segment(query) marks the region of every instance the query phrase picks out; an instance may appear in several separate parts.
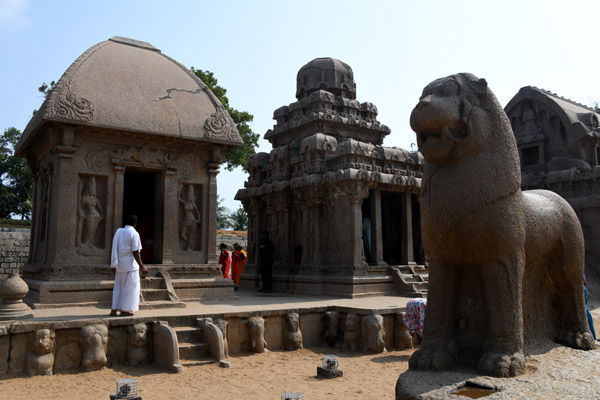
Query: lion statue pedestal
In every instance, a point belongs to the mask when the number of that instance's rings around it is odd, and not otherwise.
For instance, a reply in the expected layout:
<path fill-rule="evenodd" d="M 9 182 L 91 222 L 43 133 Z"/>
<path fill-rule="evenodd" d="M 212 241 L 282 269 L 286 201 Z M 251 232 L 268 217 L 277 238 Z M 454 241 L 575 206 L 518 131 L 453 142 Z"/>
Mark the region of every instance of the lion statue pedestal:
<path fill-rule="evenodd" d="M 436 80 L 427 86 L 411 115 L 411 127 L 416 132 L 419 148 L 425 160 L 421 199 L 421 222 L 424 245 L 429 261 L 429 290 L 422 345 L 410 359 L 410 370 L 441 371 L 459 365 L 474 367 L 480 374 L 501 377 L 516 376 L 525 373 L 525 354 L 536 346 L 552 341 L 577 349 L 589 350 L 596 347 L 586 321 L 583 287 L 584 255 L 583 235 L 577 216 L 567 202 L 553 192 L 538 190 L 522 192 L 518 151 L 509 120 L 485 81 L 470 74 L 458 74 Z"/>

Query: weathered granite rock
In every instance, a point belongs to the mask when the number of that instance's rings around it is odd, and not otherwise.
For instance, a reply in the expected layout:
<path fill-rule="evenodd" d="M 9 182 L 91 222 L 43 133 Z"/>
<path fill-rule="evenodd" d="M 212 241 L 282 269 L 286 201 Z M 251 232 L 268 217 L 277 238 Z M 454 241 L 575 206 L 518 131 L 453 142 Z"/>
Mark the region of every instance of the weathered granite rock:
<path fill-rule="evenodd" d="M 303 348 L 302 333 L 300 330 L 299 319 L 299 313 L 289 313 L 285 315 L 285 330 L 283 335 L 284 337 L 284 349 L 287 351 L 291 351 L 301 349 Z"/>
<path fill-rule="evenodd" d="M 359 346 L 361 334 L 360 330 L 361 324 L 361 320 L 359 316 L 354 313 L 349 313 L 346 317 L 345 327 L 344 331 L 343 348 L 349 348 L 352 350 L 356 350 Z"/>
<path fill-rule="evenodd" d="M 419 102 L 411 114 L 410 122 L 425 160 L 421 206 L 421 222 L 425 247 L 429 261 L 429 293 L 422 347 L 410 358 L 410 369 L 444 370 L 456 363 L 476 366 L 481 373 L 504 377 L 522 374 L 525 370 L 524 345 L 547 338 L 575 348 L 592 350 L 595 346 L 586 321 L 583 290 L 584 247 L 581 227 L 571 206 L 556 194 L 546 191 L 521 192 L 520 166 L 515 139 L 507 117 L 485 81 L 470 74 L 458 74 L 434 81 L 425 88 Z"/>
<path fill-rule="evenodd" d="M 32 335 L 29 342 L 28 351 L 25 364 L 25 371 L 29 376 L 40 375 L 52 375 L 52 372 L 54 364 L 54 353 L 55 335 L 54 331 L 47 329 L 36 330 Z"/>
<path fill-rule="evenodd" d="M 55 361 L 55 371 L 74 371 L 78 370 L 81 364 L 82 356 L 82 351 L 80 347 L 80 329 L 64 329 L 56 331 L 56 341 L 55 348 L 56 346 Z M 18 350 L 18 346 L 14 348 Z"/>
<path fill-rule="evenodd" d="M 385 332 L 383 324 L 383 317 L 380 315 L 367 315 L 362 318 L 361 325 L 361 330 L 363 338 L 363 350 L 367 350 L 378 353 L 386 351 L 385 344 Z"/>
<path fill-rule="evenodd" d="M 245 342 L 246 346 L 242 346 L 250 350 L 258 353 L 262 353 L 266 351 L 267 344 L 264 338 L 265 321 L 262 317 L 258 316 L 254 316 L 247 319 L 243 321 L 243 325 L 245 326 L 246 330 L 246 338 Z"/>
<path fill-rule="evenodd" d="M 526 357 L 526 373 L 518 377 L 504 378 L 481 376 L 475 371 L 468 368 L 458 368 L 448 371 L 421 371 L 411 369 L 399 376 L 396 386 L 396 400 L 454 400 L 467 398 L 450 394 L 468 382 L 475 386 L 497 390 L 497 392 L 488 395 L 482 399 L 497 400 L 528 399 L 535 400 L 560 399 L 600 399 L 600 383 L 598 379 L 600 372 L 600 351 L 580 351 L 550 343 L 543 343 L 531 355 Z"/>
<path fill-rule="evenodd" d="M 97 324 L 81 328 L 80 333 L 80 342 L 82 353 L 81 369 L 84 371 L 92 371 L 101 369 L 106 365 L 107 359 L 106 355 L 108 338 L 108 330 L 107 325 Z"/>
<path fill-rule="evenodd" d="M 136 366 L 148 363 L 148 329 L 146 323 L 138 323 L 136 324 L 127 326 L 126 330 L 128 337 L 127 355 L 126 357 L 125 364 L 129 366 Z"/>

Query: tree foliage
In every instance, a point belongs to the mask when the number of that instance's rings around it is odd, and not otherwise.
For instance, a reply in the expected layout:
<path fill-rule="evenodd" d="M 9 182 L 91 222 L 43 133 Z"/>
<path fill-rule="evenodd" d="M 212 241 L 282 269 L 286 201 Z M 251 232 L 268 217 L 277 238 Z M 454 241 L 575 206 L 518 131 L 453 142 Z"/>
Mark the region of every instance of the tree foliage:
<path fill-rule="evenodd" d="M 233 120 L 244 142 L 243 146 L 229 152 L 226 157 L 226 169 L 232 171 L 235 167 L 240 166 L 246 171 L 245 165 L 248 158 L 256 153 L 256 149 L 260 135 L 253 132 L 249 125 L 253 120 L 253 115 L 245 111 L 240 111 L 234 108 L 229 105 L 229 100 L 226 95 L 227 91 L 222 87 L 218 85 L 218 82 L 213 73 L 209 71 L 205 71 L 192 67 L 191 71 L 204 82 L 220 101 L 226 109 Z"/>
<path fill-rule="evenodd" d="M 233 230 L 240 231 L 246 231 L 248 227 L 248 217 L 246 212 L 243 207 L 240 206 L 237 210 L 230 215 L 230 217 L 232 224 Z"/>
<path fill-rule="evenodd" d="M 231 223 L 230 219 L 229 210 L 224 206 L 222 204 L 223 199 L 217 195 L 217 210 L 216 214 L 217 222 L 217 229 L 226 229 L 231 227 Z"/>
<path fill-rule="evenodd" d="M 11 215 L 20 215 L 22 219 L 30 219 L 32 207 L 33 181 L 32 175 L 24 159 L 14 155 L 14 149 L 18 142 L 21 136 L 21 132 L 12 126 L 11 128 L 6 129 L 0 139 L 0 218 L 10 218 Z"/>

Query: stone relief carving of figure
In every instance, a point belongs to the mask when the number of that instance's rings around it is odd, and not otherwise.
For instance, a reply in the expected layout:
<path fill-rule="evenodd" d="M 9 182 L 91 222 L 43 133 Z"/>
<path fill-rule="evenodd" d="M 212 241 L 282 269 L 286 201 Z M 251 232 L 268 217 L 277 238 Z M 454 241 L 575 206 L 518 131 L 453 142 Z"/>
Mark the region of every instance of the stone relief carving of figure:
<path fill-rule="evenodd" d="M 89 248 L 92 247 L 92 241 L 100 223 L 104 218 L 102 205 L 97 196 L 96 187 L 96 179 L 92 175 L 87 181 L 84 192 L 81 198 L 79 213 L 80 233 L 81 231 L 80 242 L 81 246 Z"/>
<path fill-rule="evenodd" d="M 322 339 L 325 343 L 331 347 L 340 347 L 339 338 L 340 313 L 336 311 L 328 311 L 324 313 L 323 320 L 323 326 Z"/>
<path fill-rule="evenodd" d="M 385 344 L 385 331 L 383 325 L 383 317 L 380 315 L 370 315 L 362 318 L 361 330 L 363 334 L 364 343 L 363 348 L 364 351 L 368 350 L 379 353 L 386 351 Z"/>
<path fill-rule="evenodd" d="M 180 195 L 179 200 L 182 206 L 183 212 L 183 217 L 181 222 L 180 233 L 179 235 L 184 244 L 184 250 L 190 250 L 192 247 L 192 239 L 197 225 L 200 221 L 200 212 L 196 204 L 196 197 L 194 193 L 194 185 L 183 185 Z"/>
<path fill-rule="evenodd" d="M 223 337 L 224 353 L 226 357 L 229 357 L 228 349 L 227 332 L 227 326 L 228 324 L 227 319 L 223 318 L 218 318 L 213 320 L 215 325 L 220 329 Z"/>
<path fill-rule="evenodd" d="M 264 328 L 265 321 L 262 317 L 258 316 L 254 316 L 245 320 L 244 322 L 247 326 L 248 341 L 250 346 L 251 350 L 258 353 L 262 353 L 266 351 L 267 344 L 264 338 L 264 334 L 265 326 Z"/>
<path fill-rule="evenodd" d="M 303 348 L 302 334 L 300 330 L 299 323 L 299 313 L 289 313 L 285 315 L 285 324 L 284 343 L 284 347 L 286 351 L 291 351 Z"/>
<path fill-rule="evenodd" d="M 352 350 L 357 350 L 360 338 L 360 327 L 361 323 L 360 318 L 357 314 L 353 313 L 349 313 L 346 318 L 344 333 L 344 348 L 349 348 Z"/>
<path fill-rule="evenodd" d="M 128 366 L 136 366 L 147 363 L 148 359 L 148 331 L 146 323 L 139 323 L 137 324 L 127 326 L 126 330 L 128 335 L 128 341 L 126 358 L 125 363 Z"/>
<path fill-rule="evenodd" d="M 92 371 L 102 369 L 105 365 L 107 361 L 106 352 L 107 349 L 108 329 L 105 325 L 98 324 L 84 327 L 80 329 L 80 340 L 79 340 L 82 351 L 81 371 Z"/>
<path fill-rule="evenodd" d="M 33 333 L 29 343 L 29 350 L 26 356 L 25 372 L 30 376 L 39 375 L 52 375 L 52 371 L 54 363 L 54 355 L 55 335 L 54 331 L 47 329 L 42 329 L 34 332 Z"/>

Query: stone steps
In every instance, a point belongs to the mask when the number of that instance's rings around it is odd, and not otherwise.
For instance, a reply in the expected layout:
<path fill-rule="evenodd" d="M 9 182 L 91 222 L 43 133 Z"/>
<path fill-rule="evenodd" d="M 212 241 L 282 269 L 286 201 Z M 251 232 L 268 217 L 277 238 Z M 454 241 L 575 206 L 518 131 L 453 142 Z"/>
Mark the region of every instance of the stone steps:
<path fill-rule="evenodd" d="M 157 301 L 166 301 L 170 300 L 169 292 L 165 289 L 143 289 L 141 290 L 144 300 L 148 302 Z"/>
<path fill-rule="evenodd" d="M 419 296 L 426 295 L 428 283 L 428 271 L 423 265 L 403 265 L 401 266 L 393 267 L 396 286 L 398 288 L 399 294 L 412 296 L 415 295 Z"/>
<path fill-rule="evenodd" d="M 175 308 L 186 308 L 186 304 L 183 302 L 174 302 L 169 300 L 167 301 L 148 301 L 140 302 L 139 307 L 140 310 L 158 309 Z"/>
<path fill-rule="evenodd" d="M 179 357 L 181 365 L 186 366 L 203 365 L 216 362 L 215 358 L 209 358 L 208 349 L 208 344 L 202 341 L 202 330 L 195 326 L 178 326 L 173 328 L 177 336 L 178 342 Z"/>

